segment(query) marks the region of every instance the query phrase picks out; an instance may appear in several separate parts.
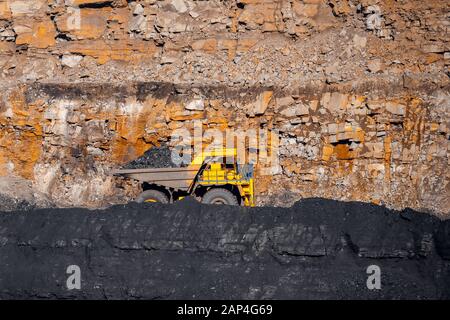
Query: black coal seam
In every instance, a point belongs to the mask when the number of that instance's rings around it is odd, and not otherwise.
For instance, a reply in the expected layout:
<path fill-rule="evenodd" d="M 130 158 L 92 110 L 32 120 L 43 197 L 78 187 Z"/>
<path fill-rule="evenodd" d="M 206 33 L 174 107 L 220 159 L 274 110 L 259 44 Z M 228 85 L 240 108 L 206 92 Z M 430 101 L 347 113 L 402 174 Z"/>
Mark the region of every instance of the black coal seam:
<path fill-rule="evenodd" d="M 1 265 L 0 280 L 10 287 L 0 292 L 0 297 L 52 298 L 120 297 L 126 299 L 142 297 L 170 298 L 170 292 L 175 297 L 188 297 L 193 293 L 206 292 L 217 283 L 215 270 L 222 271 L 220 283 L 226 290 L 219 289 L 211 294 L 215 297 L 225 297 L 234 294 L 247 297 L 250 285 L 263 285 L 267 283 L 266 276 L 279 274 L 283 281 L 273 280 L 277 289 L 273 298 L 299 298 L 319 296 L 325 298 L 372 298 L 365 288 L 365 265 L 382 264 L 383 274 L 395 276 L 404 271 L 408 272 L 393 282 L 383 282 L 379 297 L 389 299 L 424 297 L 428 298 L 447 297 L 448 270 L 450 264 L 440 259 L 448 253 L 448 225 L 433 217 L 425 218 L 416 212 L 409 221 L 398 217 L 398 212 L 381 207 L 352 202 L 346 203 L 321 199 L 307 199 L 298 203 L 291 209 L 264 208 L 246 209 L 251 215 L 250 219 L 242 219 L 243 209 L 235 207 L 225 207 L 221 210 L 185 200 L 174 206 L 142 205 L 116 206 L 94 212 L 103 218 L 97 218 L 91 211 L 80 209 L 53 209 L 31 213 L 18 212 L 7 215 L 1 220 L 0 236 L 8 237 L 8 242 L 15 241 L 0 249 L 2 254 L 17 258 L 15 263 L 25 266 L 36 259 L 42 259 L 43 269 L 53 268 L 58 261 L 71 261 L 70 255 L 74 254 L 83 259 L 95 258 L 94 273 L 84 279 L 89 285 L 82 294 L 54 292 L 55 286 L 30 287 L 31 281 L 21 281 L 17 291 L 7 292 L 14 286 L 10 281 L 16 277 L 31 279 L 36 276 L 22 268 L 16 269 L 12 263 Z M 441 245 L 441 256 L 429 255 L 425 257 L 395 256 L 400 248 L 411 242 L 411 231 L 421 239 L 425 231 L 436 236 L 435 243 Z M 242 244 L 246 246 L 238 251 L 218 249 L 218 237 L 209 226 L 214 221 L 219 231 L 239 222 L 239 235 L 251 232 L 257 240 Z M 286 240 L 288 247 L 278 248 L 279 234 L 269 231 L 276 227 L 285 227 L 287 222 L 309 226 L 307 239 L 321 237 L 328 254 L 319 256 L 308 253 L 323 253 L 321 245 L 314 252 L 300 234 Z M 86 238 L 90 239 L 93 246 L 54 247 L 58 240 Z M 331 281 L 331 287 L 318 290 L 304 271 L 312 272 L 320 283 L 322 279 Z M 143 264 L 155 273 L 126 273 L 127 267 L 131 271 L 140 266 L 129 266 L 129 257 L 137 264 Z M 372 257 L 357 256 L 348 244 L 360 244 L 360 249 L 373 249 Z M 174 230 L 170 218 L 181 215 L 186 219 L 178 219 L 185 227 Z M 68 227 L 66 231 L 48 237 L 47 233 L 60 224 Z M 131 247 L 133 243 L 150 247 L 155 252 L 147 255 L 145 248 L 137 250 Z M 382 243 L 376 236 L 387 232 L 391 234 Z M 168 243 L 159 248 L 158 241 L 161 237 L 174 243 Z M 107 291 L 100 291 L 92 285 L 102 282 Z M 294 288 L 288 284 L 293 277 L 298 280 L 298 286 Z M 253 271 L 255 278 L 241 274 L 246 269 Z M 172 280 L 175 276 L 181 275 L 182 287 Z M 343 281 L 349 284 L 338 291 L 333 290 Z M 123 291 L 112 280 L 121 278 Z M 157 229 L 146 230 L 141 227 L 150 223 Z M 195 219 L 210 214 L 208 221 Z M 184 243 L 185 248 L 176 248 L 177 243 Z M 148 234 L 152 230 L 158 230 L 153 237 Z M 203 233 L 199 239 L 191 233 Z M 391 256 L 378 256 L 377 251 Z M 202 281 L 191 282 L 192 276 Z M 348 233 L 347 244 L 343 236 Z M 347 278 L 347 270 L 353 274 Z M 103 268 L 111 263 L 115 266 Z M 299 254 L 290 248 L 297 248 Z M 423 288 L 416 288 L 419 282 Z M 359 276 L 353 276 L 355 270 Z"/>
<path fill-rule="evenodd" d="M 405 94 L 413 92 L 417 94 L 417 92 L 430 93 L 438 89 L 450 89 L 450 85 L 446 85 L 442 87 L 431 86 L 427 83 L 421 83 L 416 87 L 406 89 L 402 86 L 390 83 L 380 84 L 369 82 L 362 83 L 354 87 L 326 85 L 319 86 L 315 85 L 296 86 L 288 87 L 264 86 L 242 87 L 238 88 L 221 85 L 198 85 L 176 84 L 168 82 L 130 82 L 129 85 L 125 85 L 97 82 L 63 83 L 41 82 L 25 83 L 26 92 L 25 93 L 27 103 L 30 103 L 38 97 L 43 97 L 47 96 L 54 99 L 61 98 L 80 99 L 86 99 L 91 100 L 105 98 L 113 98 L 118 101 L 124 101 L 127 96 L 137 96 L 138 101 L 144 101 L 147 96 L 151 95 L 156 98 L 167 98 L 171 101 L 180 99 L 188 94 L 194 94 L 193 90 L 197 90 L 204 96 L 211 99 L 214 98 L 235 99 L 241 101 L 253 100 L 260 93 L 267 90 L 271 90 L 275 92 L 275 96 L 282 96 L 288 94 L 296 94 L 316 97 L 325 92 L 335 92 L 364 93 L 376 91 L 381 91 L 387 94 Z M 242 98 L 241 94 L 243 93 L 250 93 Z M 182 89 L 183 94 L 178 92 L 178 88 Z"/>

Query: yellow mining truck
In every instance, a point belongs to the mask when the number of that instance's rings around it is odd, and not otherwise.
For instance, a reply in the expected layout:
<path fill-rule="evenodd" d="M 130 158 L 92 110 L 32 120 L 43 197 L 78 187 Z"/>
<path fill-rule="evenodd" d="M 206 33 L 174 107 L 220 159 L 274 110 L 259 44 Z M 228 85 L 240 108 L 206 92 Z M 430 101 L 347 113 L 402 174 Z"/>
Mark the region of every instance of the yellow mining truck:
<path fill-rule="evenodd" d="M 167 168 L 122 169 L 113 171 L 114 175 L 122 176 L 140 181 L 144 190 L 136 200 L 138 202 L 152 202 L 171 203 L 187 196 L 194 196 L 203 203 L 251 206 L 255 206 L 254 191 L 254 178 L 253 165 L 245 164 L 238 164 L 237 157 L 237 150 L 229 148 L 220 148 L 209 151 L 203 151 L 198 154 L 187 167 Z"/>

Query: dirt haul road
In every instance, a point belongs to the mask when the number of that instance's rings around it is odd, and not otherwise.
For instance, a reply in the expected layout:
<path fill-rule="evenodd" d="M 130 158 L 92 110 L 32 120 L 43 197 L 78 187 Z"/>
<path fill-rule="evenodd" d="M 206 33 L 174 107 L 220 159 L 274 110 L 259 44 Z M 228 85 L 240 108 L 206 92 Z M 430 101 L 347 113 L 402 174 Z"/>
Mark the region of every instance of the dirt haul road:
<path fill-rule="evenodd" d="M 48 209 L 0 214 L 0 299 L 21 298 L 169 299 L 378 299 L 407 299 L 450 298 L 450 221 L 441 221 L 434 217 L 411 211 L 395 212 L 378 206 L 359 203 L 348 203 L 319 199 L 303 200 L 291 208 L 248 208 L 202 205 L 190 198 L 173 205 L 147 204 L 132 204 L 94 211 L 83 209 Z M 67 281 L 78 266 L 80 273 L 80 289 L 67 290 Z M 380 271 L 380 289 L 374 289 L 376 270 Z M 372 290 L 367 286 L 368 278 Z"/>

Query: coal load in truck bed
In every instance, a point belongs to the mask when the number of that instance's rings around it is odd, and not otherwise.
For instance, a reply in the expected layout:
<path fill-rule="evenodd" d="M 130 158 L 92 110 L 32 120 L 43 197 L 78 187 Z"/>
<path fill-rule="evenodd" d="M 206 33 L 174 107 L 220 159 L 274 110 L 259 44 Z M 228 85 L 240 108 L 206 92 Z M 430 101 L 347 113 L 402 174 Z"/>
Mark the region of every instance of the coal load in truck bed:
<path fill-rule="evenodd" d="M 148 150 L 140 157 L 126 164 L 121 168 L 126 169 L 131 169 L 154 168 L 162 168 L 179 167 L 179 165 L 175 165 L 172 161 L 172 152 L 168 145 L 162 145 L 159 147 L 153 147 Z"/>

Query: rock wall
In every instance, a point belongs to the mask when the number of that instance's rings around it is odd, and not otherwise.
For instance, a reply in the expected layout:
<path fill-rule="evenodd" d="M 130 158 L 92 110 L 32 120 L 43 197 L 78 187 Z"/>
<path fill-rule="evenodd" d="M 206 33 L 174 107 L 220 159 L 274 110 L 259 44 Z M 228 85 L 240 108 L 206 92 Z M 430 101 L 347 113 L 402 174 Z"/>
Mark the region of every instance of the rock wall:
<path fill-rule="evenodd" d="M 396 212 L 370 204 L 311 199 L 300 202 L 291 208 L 243 208 L 227 206 L 207 206 L 190 199 L 174 205 L 153 204 L 118 206 L 92 212 L 84 209 L 42 209 L 27 213 L 21 212 L 0 214 L 0 299 L 42 299 L 71 298 L 88 299 L 450 299 L 450 222 L 409 210 Z M 367 281 L 372 272 L 367 273 L 368 266 L 377 266 L 380 272 L 380 288 L 371 290 L 367 286 Z M 79 266 L 80 288 L 68 290 L 67 281 L 74 269 L 67 271 L 69 266 Z"/>
<path fill-rule="evenodd" d="M 192 130 L 195 121 L 200 121 L 205 129 L 265 129 L 279 133 L 279 168 L 271 174 L 258 177 L 258 204 L 288 205 L 300 198 L 315 196 L 345 200 L 358 200 L 384 204 L 394 208 L 410 207 L 447 217 L 450 209 L 449 164 L 449 70 L 448 11 L 444 1 L 329 1 L 313 0 L 297 1 L 279 0 L 207 1 L 168 0 L 158 1 L 32 0 L 2 0 L 0 4 L 0 185 L 5 195 L 41 205 L 97 207 L 127 201 L 135 196 L 138 188 L 110 177 L 109 170 L 137 157 L 150 147 L 166 141 L 174 129 L 184 127 Z"/>

